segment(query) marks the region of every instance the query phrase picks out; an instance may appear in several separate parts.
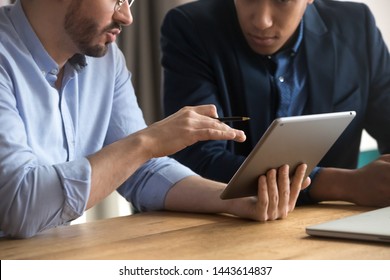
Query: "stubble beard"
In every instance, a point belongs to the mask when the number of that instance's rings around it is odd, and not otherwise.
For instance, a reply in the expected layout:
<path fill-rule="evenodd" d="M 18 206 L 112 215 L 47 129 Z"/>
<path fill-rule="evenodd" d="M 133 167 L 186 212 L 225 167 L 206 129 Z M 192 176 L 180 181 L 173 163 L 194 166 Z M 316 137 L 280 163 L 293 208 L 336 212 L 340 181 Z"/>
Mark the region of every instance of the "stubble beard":
<path fill-rule="evenodd" d="M 100 33 L 97 25 L 93 19 L 85 18 L 81 13 L 79 7 L 82 1 L 76 0 L 71 3 L 65 16 L 64 28 L 68 35 L 77 47 L 80 53 L 89 56 L 96 57 L 100 57 L 104 56 L 108 52 L 108 48 L 107 44 L 99 45 L 100 44 L 93 45 L 91 44 L 94 40 Z"/>

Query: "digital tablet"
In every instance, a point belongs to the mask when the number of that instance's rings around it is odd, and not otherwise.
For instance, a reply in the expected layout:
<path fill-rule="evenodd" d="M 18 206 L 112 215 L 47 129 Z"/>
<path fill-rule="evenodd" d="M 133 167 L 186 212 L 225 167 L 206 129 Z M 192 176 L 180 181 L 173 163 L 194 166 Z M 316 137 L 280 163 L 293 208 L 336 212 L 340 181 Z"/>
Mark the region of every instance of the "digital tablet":
<path fill-rule="evenodd" d="M 278 168 L 285 164 L 289 164 L 291 175 L 295 170 L 298 165 L 303 163 L 307 164 L 306 177 L 312 171 L 339 137 L 355 116 L 355 111 L 342 112 L 318 114 L 288 117 L 279 118 L 274 120 L 251 152 L 232 178 L 221 195 L 221 199 L 227 199 L 251 196 L 256 196 L 259 176 L 266 173 L 269 169 Z"/>

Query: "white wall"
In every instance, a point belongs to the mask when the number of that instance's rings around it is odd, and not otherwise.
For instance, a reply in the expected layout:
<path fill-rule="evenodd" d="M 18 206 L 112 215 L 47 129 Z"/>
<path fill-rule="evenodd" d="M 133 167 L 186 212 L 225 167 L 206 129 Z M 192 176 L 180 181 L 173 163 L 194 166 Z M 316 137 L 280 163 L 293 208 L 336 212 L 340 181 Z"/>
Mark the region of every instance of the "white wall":
<path fill-rule="evenodd" d="M 0 0 L 0 6 L 5 5 L 10 3 L 10 1 L 8 0 Z"/>

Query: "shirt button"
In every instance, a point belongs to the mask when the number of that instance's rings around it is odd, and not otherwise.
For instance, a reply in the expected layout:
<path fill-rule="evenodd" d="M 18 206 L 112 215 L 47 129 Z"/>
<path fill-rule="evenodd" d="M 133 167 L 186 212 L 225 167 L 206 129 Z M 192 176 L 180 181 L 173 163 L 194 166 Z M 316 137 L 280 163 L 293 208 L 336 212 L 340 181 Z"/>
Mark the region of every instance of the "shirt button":
<path fill-rule="evenodd" d="M 279 79 L 280 82 L 283 83 L 284 83 L 285 80 L 283 76 L 280 76 Z"/>
<path fill-rule="evenodd" d="M 50 74 L 55 75 L 59 74 L 58 73 L 58 70 L 56 69 L 54 69 L 50 71 Z"/>

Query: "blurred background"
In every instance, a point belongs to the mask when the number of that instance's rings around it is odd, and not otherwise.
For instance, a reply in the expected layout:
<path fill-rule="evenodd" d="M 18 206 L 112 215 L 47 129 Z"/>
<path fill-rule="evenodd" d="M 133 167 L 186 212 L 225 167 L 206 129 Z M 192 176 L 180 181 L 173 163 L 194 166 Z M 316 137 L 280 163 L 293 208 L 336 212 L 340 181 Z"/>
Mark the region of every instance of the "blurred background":
<path fill-rule="evenodd" d="M 161 23 L 167 11 L 176 6 L 194 0 L 136 0 L 131 9 L 134 18 L 134 22 L 130 27 L 124 28 L 117 41 L 118 46 L 121 48 L 126 58 L 128 67 L 133 76 L 132 79 L 139 104 L 143 111 L 146 122 L 149 124 L 162 118 L 161 91 L 161 76 L 159 35 Z M 132 213 L 131 206 L 121 197 L 117 193 L 113 193 L 98 205 L 91 209 L 73 223 L 78 223 L 117 216 L 128 215 Z M 361 2 L 365 3 L 369 6 L 376 18 L 378 26 L 382 32 L 386 42 L 390 46 L 390 19 L 387 14 L 390 10 L 390 0 L 357 0 L 356 2 Z M 363 132 L 363 138 L 361 150 L 363 155 L 367 157 L 366 161 L 376 156 L 376 142 Z M 0 6 L 9 4 L 13 1 L 7 0 L 0 0 Z"/>

